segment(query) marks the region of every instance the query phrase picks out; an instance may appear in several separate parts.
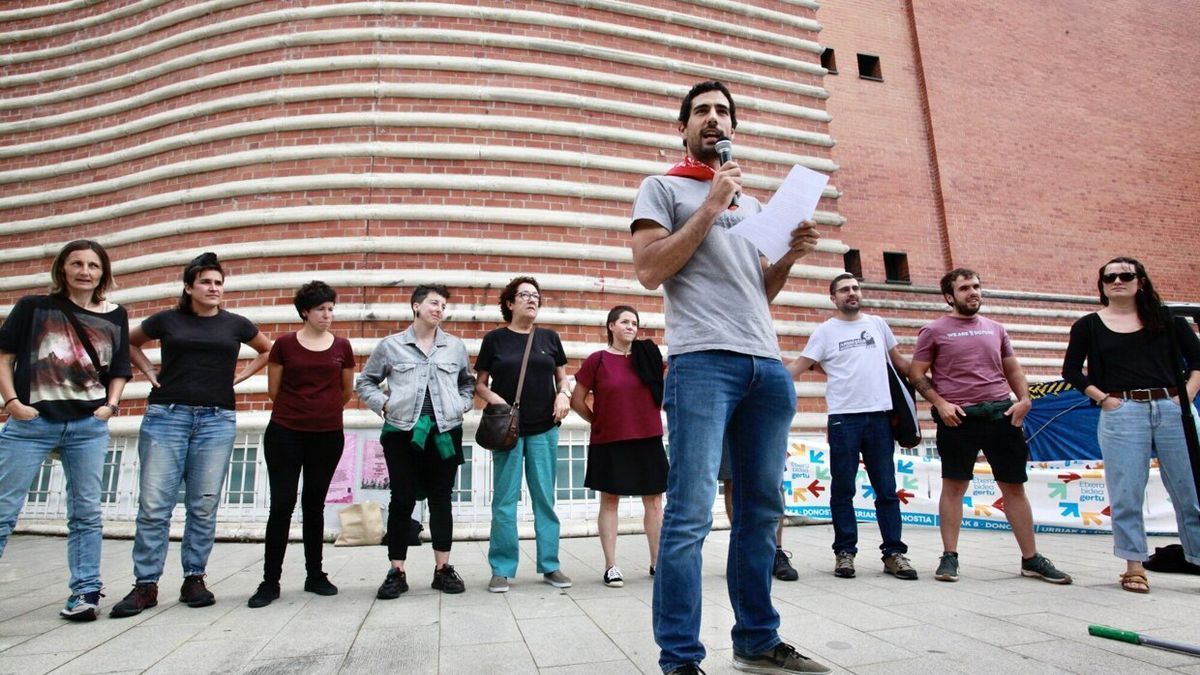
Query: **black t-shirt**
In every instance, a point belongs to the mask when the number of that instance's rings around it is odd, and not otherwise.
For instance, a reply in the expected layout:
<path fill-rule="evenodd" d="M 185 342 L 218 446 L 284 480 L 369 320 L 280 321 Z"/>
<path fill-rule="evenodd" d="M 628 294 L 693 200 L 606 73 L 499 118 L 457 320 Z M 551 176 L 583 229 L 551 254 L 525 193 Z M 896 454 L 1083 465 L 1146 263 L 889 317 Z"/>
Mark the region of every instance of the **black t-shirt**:
<path fill-rule="evenodd" d="M 20 401 L 37 409 L 40 416 L 54 420 L 70 420 L 89 416 L 107 400 L 107 389 L 101 382 L 97 365 L 92 363 L 75 329 L 49 295 L 22 296 L 0 328 L 0 351 L 15 355 L 14 386 Z M 78 307 L 68 300 L 67 304 L 81 323 L 102 365 L 107 366 L 109 378 L 128 378 L 132 375 L 129 357 L 129 331 L 126 309 L 115 305 L 107 312 L 93 312 Z"/>
<path fill-rule="evenodd" d="M 160 311 L 143 321 L 140 328 L 148 338 L 161 340 L 162 365 L 158 377 L 160 386 L 152 390 L 148 398 L 150 404 L 182 404 L 198 406 L 214 406 L 232 410 L 235 406 L 233 385 L 240 345 L 250 341 L 260 332 L 254 323 L 242 316 L 220 309 L 217 315 L 206 317 L 183 313 L 177 309 Z"/>
<path fill-rule="evenodd" d="M 550 329 L 536 327 L 521 399 L 520 414 L 520 432 L 522 436 L 543 433 L 556 425 L 553 416 L 557 384 L 555 378 L 555 367 L 566 365 L 567 361 L 558 333 Z M 488 371 L 491 379 L 489 387 L 511 405 L 514 399 L 527 337 L 506 327 L 490 331 L 483 339 L 475 365 L 476 371 Z"/>
<path fill-rule="evenodd" d="M 1169 335 L 1164 331 L 1152 336 L 1145 328 L 1132 333 L 1120 333 L 1110 330 L 1095 312 L 1080 318 L 1072 327 L 1063 368 L 1063 377 L 1081 392 L 1091 383 L 1105 392 L 1150 388 L 1164 388 L 1176 386 L 1175 372 L 1178 365 L 1172 363 Z M 1187 370 L 1200 370 L 1200 340 L 1183 319 L 1177 319 L 1174 325 Z M 1085 358 L 1088 366 L 1086 375 L 1082 372 Z"/>

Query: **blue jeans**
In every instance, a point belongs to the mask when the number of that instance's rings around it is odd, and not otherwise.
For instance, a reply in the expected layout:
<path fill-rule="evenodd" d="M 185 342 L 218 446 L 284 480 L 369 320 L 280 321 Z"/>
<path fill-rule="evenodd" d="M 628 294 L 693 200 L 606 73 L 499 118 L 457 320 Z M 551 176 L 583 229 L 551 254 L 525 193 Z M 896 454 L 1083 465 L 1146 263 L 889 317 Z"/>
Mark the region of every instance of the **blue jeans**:
<path fill-rule="evenodd" d="M 830 468 L 831 474 L 830 505 L 835 537 L 832 549 L 837 552 L 857 553 L 857 524 L 853 503 L 856 492 L 856 480 L 860 455 L 875 495 L 876 516 L 882 539 L 880 548 L 884 557 L 897 553 L 907 553 L 907 547 L 901 540 L 901 524 L 900 501 L 896 494 L 895 467 L 893 455 L 894 445 L 890 423 L 890 411 L 828 415 L 827 435 L 830 448 Z"/>
<path fill-rule="evenodd" d="M 180 550 L 184 576 L 203 575 L 215 536 L 217 512 L 236 434 L 235 411 L 215 407 L 174 404 L 154 404 L 147 407 L 140 430 L 138 448 L 140 463 L 140 496 L 133 556 L 135 578 L 138 583 L 157 582 L 162 573 L 168 549 L 170 522 L 181 480 L 186 483 L 186 522 Z"/>
<path fill-rule="evenodd" d="M 543 433 L 520 437 L 516 446 L 510 451 L 493 453 L 493 493 L 488 558 L 493 576 L 516 577 L 519 557 L 519 548 L 516 515 L 520 491 L 523 465 L 534 515 L 538 573 L 545 574 L 560 569 L 559 555 L 560 523 L 554 507 L 559 428 L 555 427 Z"/>
<path fill-rule="evenodd" d="M 67 504 L 67 551 L 70 576 L 69 585 L 73 595 L 101 590 L 100 563 L 102 540 L 101 513 L 101 491 L 102 473 L 109 442 L 107 422 L 91 416 L 66 421 L 45 420 L 42 416 L 24 422 L 10 417 L 0 435 L 0 558 L 14 528 L 31 486 L 47 455 L 55 448 L 59 451 L 66 480 Z"/>
<path fill-rule="evenodd" d="M 1152 445 L 1159 460 L 1162 480 L 1174 507 L 1179 535 L 1187 561 L 1200 565 L 1200 509 L 1181 421 L 1179 404 L 1169 398 L 1147 402 L 1127 400 L 1114 410 L 1101 410 L 1098 428 L 1098 438 L 1105 466 L 1105 477 L 1111 508 L 1115 556 L 1128 561 L 1146 561 L 1149 557 L 1143 514 L 1143 507 Z"/>
<path fill-rule="evenodd" d="M 664 671 L 702 661 L 706 652 L 700 641 L 702 546 L 711 528 L 717 476 L 724 439 L 728 436 L 731 456 L 734 508 L 727 569 L 728 590 L 736 621 L 732 631 L 733 648 L 740 654 L 757 654 L 769 651 L 780 642 L 777 632 L 779 617 L 770 599 L 776 530 L 783 508 L 779 487 L 785 462 L 789 430 L 795 411 L 796 396 L 793 381 L 779 360 L 743 355 L 726 351 L 704 351 L 671 356 L 663 400 L 668 422 L 670 466 L 657 569 L 653 592 L 653 622 L 655 638 L 661 650 L 659 664 Z"/>

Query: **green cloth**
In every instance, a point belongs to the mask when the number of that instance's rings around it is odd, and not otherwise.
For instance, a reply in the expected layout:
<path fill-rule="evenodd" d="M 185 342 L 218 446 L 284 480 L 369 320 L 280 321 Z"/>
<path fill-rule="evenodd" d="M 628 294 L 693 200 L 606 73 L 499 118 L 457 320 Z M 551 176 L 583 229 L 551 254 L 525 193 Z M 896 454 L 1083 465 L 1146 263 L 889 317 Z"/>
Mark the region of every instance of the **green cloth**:
<path fill-rule="evenodd" d="M 433 438 L 439 457 L 443 460 L 449 460 L 454 458 L 456 454 L 452 439 L 449 433 L 438 431 L 433 417 L 428 415 L 422 415 L 412 429 L 412 446 L 418 450 L 425 450 L 426 442 L 431 431 L 435 434 Z"/>

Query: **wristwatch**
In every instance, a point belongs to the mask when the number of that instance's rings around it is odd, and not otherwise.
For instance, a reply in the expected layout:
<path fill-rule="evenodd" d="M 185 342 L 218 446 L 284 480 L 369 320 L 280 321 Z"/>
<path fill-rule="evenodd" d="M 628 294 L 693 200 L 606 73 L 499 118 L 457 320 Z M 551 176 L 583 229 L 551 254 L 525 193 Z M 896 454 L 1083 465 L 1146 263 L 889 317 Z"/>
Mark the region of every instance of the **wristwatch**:
<path fill-rule="evenodd" d="M 115 404 L 105 402 L 101 407 L 106 407 L 110 409 L 113 417 L 119 414 L 119 406 Z"/>

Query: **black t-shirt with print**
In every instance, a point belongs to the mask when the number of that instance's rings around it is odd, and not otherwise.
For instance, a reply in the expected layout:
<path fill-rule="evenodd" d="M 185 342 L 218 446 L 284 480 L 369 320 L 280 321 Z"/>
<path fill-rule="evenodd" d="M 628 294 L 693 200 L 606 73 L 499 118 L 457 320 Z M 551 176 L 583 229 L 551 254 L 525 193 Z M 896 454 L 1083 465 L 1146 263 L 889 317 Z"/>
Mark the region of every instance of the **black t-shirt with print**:
<path fill-rule="evenodd" d="M 554 371 L 557 366 L 566 366 L 567 360 L 558 334 L 551 329 L 537 328 L 534 337 L 521 398 L 520 415 L 520 434 L 524 436 L 542 433 L 554 427 L 554 398 L 558 394 Z M 489 332 L 483 339 L 475 365 L 476 371 L 487 371 L 491 379 L 489 385 L 492 391 L 511 403 L 514 399 L 526 342 L 528 336 L 503 327 Z"/>
<path fill-rule="evenodd" d="M 197 406 L 214 406 L 232 410 L 236 407 L 233 385 L 241 343 L 249 343 L 259 332 L 254 323 L 242 316 L 221 309 L 215 316 L 203 317 L 172 309 L 159 312 L 144 320 L 140 328 L 148 338 L 161 340 L 161 368 L 158 375 L 159 387 L 152 390 L 148 398 L 150 404 L 183 404 Z"/>

